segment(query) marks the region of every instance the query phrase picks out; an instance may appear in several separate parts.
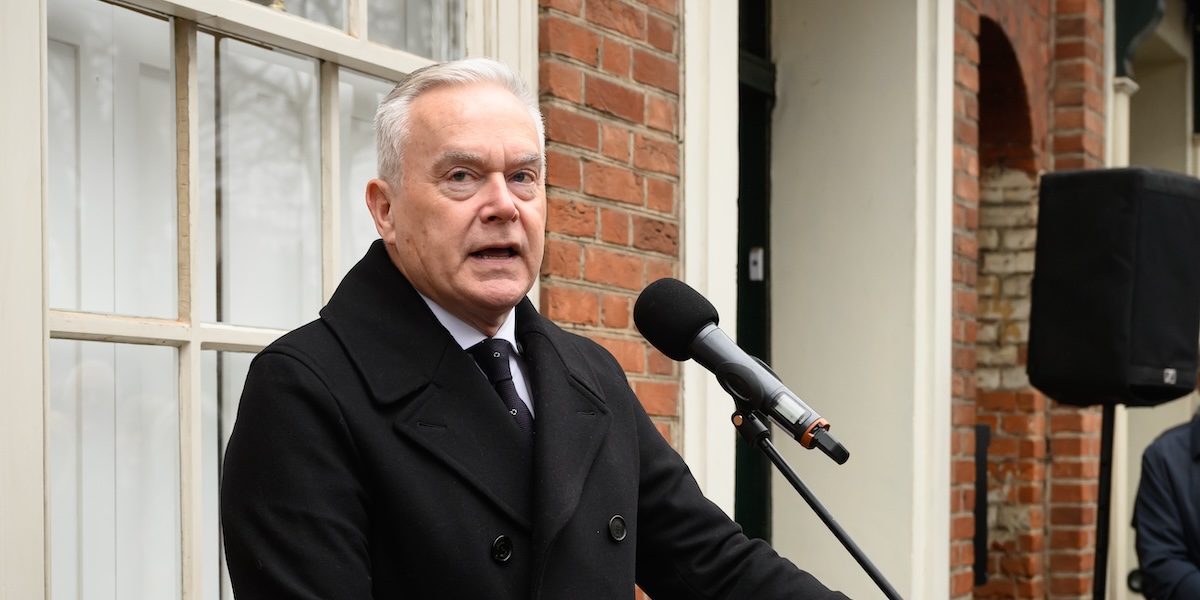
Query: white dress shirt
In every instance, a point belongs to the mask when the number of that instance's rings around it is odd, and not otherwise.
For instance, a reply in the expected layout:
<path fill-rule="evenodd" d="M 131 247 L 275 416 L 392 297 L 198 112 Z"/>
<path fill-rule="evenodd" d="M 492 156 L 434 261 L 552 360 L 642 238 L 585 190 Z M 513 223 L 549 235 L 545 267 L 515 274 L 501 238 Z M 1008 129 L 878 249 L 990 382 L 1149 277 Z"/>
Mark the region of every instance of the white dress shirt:
<path fill-rule="evenodd" d="M 521 353 L 522 349 L 515 339 L 515 306 L 509 313 L 498 331 L 492 338 L 508 341 L 513 351 L 509 353 L 509 364 L 515 387 L 519 397 L 528 408 L 531 415 L 536 416 L 533 407 L 525 362 Z M 468 349 L 487 338 L 486 336 L 427 297 L 418 292 L 438 320 L 464 350 Z"/>

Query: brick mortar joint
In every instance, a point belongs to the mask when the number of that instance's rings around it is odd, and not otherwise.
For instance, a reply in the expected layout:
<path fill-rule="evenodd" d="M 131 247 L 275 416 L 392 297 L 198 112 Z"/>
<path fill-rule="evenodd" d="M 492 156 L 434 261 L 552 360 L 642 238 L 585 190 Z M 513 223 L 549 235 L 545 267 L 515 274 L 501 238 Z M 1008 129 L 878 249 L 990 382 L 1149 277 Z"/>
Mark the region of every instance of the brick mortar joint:
<path fill-rule="evenodd" d="M 594 31 L 623 38 L 638 43 L 650 44 L 647 42 L 631 38 L 625 34 L 602 26 L 587 19 L 586 14 L 586 9 L 578 16 L 550 7 L 540 6 L 538 10 L 538 21 L 545 17 L 556 17 Z M 649 5 L 638 5 L 637 9 L 648 16 L 653 15 L 674 25 L 678 28 L 682 27 L 682 17 L 678 15 L 671 15 Z"/>
<path fill-rule="evenodd" d="M 546 151 L 552 151 L 572 157 L 619 168 L 635 172 L 635 173 L 676 184 L 681 181 L 681 176 L 664 173 L 634 166 L 628 163 L 624 163 L 605 155 L 601 152 L 564 144 L 560 142 L 547 142 Z M 572 191 L 560 186 L 553 186 L 557 189 Z"/>
<path fill-rule="evenodd" d="M 663 262 L 681 262 L 679 257 L 645 250 L 628 245 L 621 245 L 603 241 L 595 238 L 584 238 L 572 237 L 568 238 L 565 234 L 560 234 L 556 232 L 548 232 L 547 239 L 552 239 L 566 241 L 577 242 L 582 240 L 587 243 L 581 244 L 585 247 L 593 247 L 613 251 L 617 251 L 621 254 L 638 256 L 642 258 L 650 258 L 658 260 L 667 259 Z"/>
<path fill-rule="evenodd" d="M 628 203 L 592 195 L 585 192 L 554 186 L 547 186 L 548 200 L 550 191 L 554 191 L 556 197 L 573 200 L 582 200 L 606 208 L 622 208 L 633 214 L 651 217 L 660 217 L 660 220 L 665 220 L 678 223 L 681 221 L 681 217 L 672 212 L 657 211 L 641 205 Z M 661 219 L 664 215 L 671 218 Z"/>
<path fill-rule="evenodd" d="M 636 88 L 640 91 L 647 92 L 655 90 L 666 93 L 661 88 L 657 88 L 637 81 L 630 78 L 624 78 L 606 71 L 594 69 L 589 66 L 586 70 L 586 74 L 626 88 Z"/>
<path fill-rule="evenodd" d="M 680 20 L 681 16 L 678 14 L 673 15 L 662 10 L 656 7 L 644 4 L 638 4 L 649 14 L 654 14 L 669 19 Z M 549 12 L 553 12 L 557 13 L 561 11 L 552 7 L 544 6 L 538 6 L 539 14 Z"/>
<path fill-rule="evenodd" d="M 657 141 L 666 141 L 673 142 L 682 146 L 683 140 L 678 134 L 655 129 L 644 123 L 633 122 L 593 108 L 584 104 L 580 104 L 552 95 L 539 95 L 539 108 L 555 108 L 591 117 L 603 122 L 620 124 L 629 126 L 631 132 L 635 132 L 652 135 L 663 138 Z M 547 150 L 552 144 L 575 148 L 561 142 L 547 140 Z M 675 125 L 680 125 L 677 119 Z"/>
<path fill-rule="evenodd" d="M 1054 40 L 1053 47 L 1072 43 L 1081 42 L 1095 47 L 1099 49 L 1103 49 L 1103 43 L 1094 39 L 1090 36 L 1061 36 L 1063 37 L 1058 37 Z M 1085 57 L 1075 57 L 1088 60 L 1092 60 L 1092 59 Z M 1096 63 L 1100 61 L 1092 61 Z M 1063 59 L 1055 59 L 1058 60 L 1065 60 Z"/>
<path fill-rule="evenodd" d="M 666 262 L 682 262 L 676 254 L 666 254 L 649 250 L 645 250 L 632 245 L 613 244 L 613 242 L 592 238 L 588 238 L 588 244 L 583 246 L 598 248 L 602 250 L 619 251 L 627 256 L 630 254 L 644 258 L 652 258 L 658 260 L 666 260 Z"/>
<path fill-rule="evenodd" d="M 673 213 L 655 211 L 646 207 L 598 197 L 574 190 L 558 187 L 547 186 L 547 199 L 550 199 L 549 194 L 550 190 L 554 190 L 556 199 L 584 201 L 599 208 L 619 209 L 633 216 L 643 216 L 682 226 L 681 217 Z M 573 237 L 581 240 L 598 241 L 597 238 L 560 233 L 560 235 Z"/>
<path fill-rule="evenodd" d="M 678 185 L 682 179 L 679 175 L 673 175 L 634 166 L 630 164 L 620 162 L 608 157 L 589 150 L 566 146 L 577 151 L 571 153 L 561 152 L 558 147 L 550 148 L 548 145 L 547 150 L 554 150 L 562 154 L 567 154 L 576 158 L 585 159 L 591 162 L 604 164 L 608 166 L 630 171 L 642 176 L 665 181 Z M 565 192 L 584 193 L 559 186 L 547 186 L 551 188 Z"/>
<path fill-rule="evenodd" d="M 625 296 L 631 299 L 635 299 L 639 293 L 622 288 L 615 288 L 605 284 L 583 280 L 566 279 L 559 276 L 553 276 L 547 275 L 542 277 L 542 288 L 544 289 L 548 286 L 557 287 L 565 289 L 582 289 L 592 291 L 603 292 L 610 296 Z"/>
<path fill-rule="evenodd" d="M 614 339 L 624 341 L 632 341 L 649 344 L 632 327 L 625 329 L 608 328 L 601 326 L 586 325 L 574 323 L 559 323 L 559 326 L 565 330 L 585 337 L 596 336 L 608 339 Z"/>
<path fill-rule="evenodd" d="M 598 75 L 605 74 L 612 76 L 606 72 L 565 54 L 550 52 L 539 53 L 539 64 L 546 63 L 559 64 L 573 68 L 582 73 Z M 643 93 L 657 96 L 669 100 L 680 101 L 681 92 L 672 92 L 636 80 L 631 77 L 627 79 L 618 79 L 625 87 L 637 89 Z M 549 94 L 539 94 L 539 102 L 543 103 L 551 100 L 566 103 L 570 106 L 583 106 Z"/>
<path fill-rule="evenodd" d="M 681 52 L 673 52 L 660 50 L 651 44 L 648 39 L 644 40 L 633 38 L 621 32 L 606 28 L 600 25 L 587 20 L 583 17 L 576 17 L 567 13 L 556 11 L 549 16 L 568 22 L 597 34 L 604 36 L 629 45 L 630 47 L 648 51 L 673 59 L 677 62 L 681 59 Z M 676 27 L 676 35 L 678 36 L 682 27 L 682 21 L 669 19 Z M 546 54 L 561 55 L 553 52 L 540 52 L 539 57 Z M 543 15 L 539 13 L 539 22 L 541 22 Z M 646 29 L 649 29 L 648 23 Z"/>
<path fill-rule="evenodd" d="M 673 143 L 679 145 L 682 150 L 683 140 L 678 134 L 655 129 L 645 124 L 630 121 L 582 104 L 577 104 L 567 100 L 553 96 L 540 96 L 539 105 L 585 114 L 610 123 L 614 122 L 624 125 L 629 125 L 630 133 L 640 133 L 647 137 L 659 142 Z M 565 147 L 583 150 L 569 145 Z M 547 148 L 549 149 L 551 142 L 547 141 Z M 601 154 L 607 160 L 613 160 Z M 564 144 L 561 142 L 552 142 L 556 144 Z"/>
<path fill-rule="evenodd" d="M 1052 90 L 1082 88 L 1101 94 L 1105 93 L 1101 89 L 1091 84 L 1091 82 L 1083 80 L 1071 80 L 1067 81 L 1061 81 L 1053 83 Z M 1061 109 L 1078 108 L 1088 110 L 1089 108 L 1086 100 L 1082 100 L 1078 103 L 1053 104 L 1055 109 Z"/>
<path fill-rule="evenodd" d="M 623 164 L 607 157 L 601 156 L 592 156 L 589 150 L 587 155 L 578 155 L 577 158 L 585 158 L 589 161 L 631 172 L 642 177 L 663 181 L 677 185 L 681 183 L 681 176 L 667 174 L 636 167 L 629 164 Z M 547 185 L 547 193 L 552 189 L 564 194 L 580 194 L 585 196 L 598 198 L 600 197 L 590 195 L 585 192 L 571 189 L 560 186 Z M 624 205 L 635 208 L 637 205 L 627 203 L 623 204 L 618 201 L 610 199 L 602 199 L 607 202 L 616 202 L 618 206 Z M 586 176 L 581 179 L 586 181 Z"/>
<path fill-rule="evenodd" d="M 607 328 L 600 326 L 593 326 L 577 324 L 568 324 L 572 332 L 583 334 L 604 334 L 599 336 L 608 339 L 637 342 L 651 348 L 652 346 L 637 330 L 631 327 L 624 329 Z M 639 373 L 638 376 L 643 376 L 643 373 Z"/>
<path fill-rule="evenodd" d="M 632 121 L 622 117 L 593 108 L 585 104 L 580 104 L 552 95 L 539 95 L 539 108 L 554 108 L 589 117 L 602 123 L 626 125 L 631 129 L 643 129 L 649 132 L 655 131 L 645 124 Z M 543 109 L 543 119 L 545 119 L 545 114 Z M 667 132 L 666 135 L 674 135 Z"/>

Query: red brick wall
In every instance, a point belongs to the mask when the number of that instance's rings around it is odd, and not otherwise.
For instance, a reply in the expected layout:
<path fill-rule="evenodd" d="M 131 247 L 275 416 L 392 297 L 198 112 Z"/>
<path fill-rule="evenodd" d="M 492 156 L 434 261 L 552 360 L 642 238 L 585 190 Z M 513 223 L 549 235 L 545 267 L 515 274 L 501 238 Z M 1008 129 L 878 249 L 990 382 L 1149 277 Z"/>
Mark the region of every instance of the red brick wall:
<path fill-rule="evenodd" d="M 1042 171 L 1103 166 L 1104 124 L 1102 0 L 959 0 L 956 12 L 956 65 L 954 397 L 951 586 L 954 598 L 1090 598 L 1096 506 L 1100 420 L 1096 410 L 1057 407 L 1030 387 L 1024 375 L 1036 217 L 1036 178 Z M 989 581 L 984 587 L 970 588 L 972 510 L 975 500 L 970 480 L 974 422 L 990 424 L 993 438 L 989 453 Z"/>
<path fill-rule="evenodd" d="M 969 598 L 973 587 L 974 537 L 974 461 L 976 410 L 976 315 L 978 310 L 977 277 L 979 206 L 979 157 L 978 144 L 979 100 L 979 35 L 980 19 L 976 0 L 959 0 L 956 4 L 955 24 L 954 155 L 953 176 L 954 204 L 953 211 L 954 245 L 953 268 L 952 376 L 951 491 L 950 589 L 952 598 Z"/>
<path fill-rule="evenodd" d="M 1060 407 L 1051 401 L 1048 413 L 1048 448 L 1051 459 L 1046 484 L 1047 500 L 1048 596 L 1055 599 L 1083 599 L 1092 597 L 1092 576 L 1097 506 L 1101 417 L 1099 409 Z M 1102 0 L 1057 0 L 1055 6 L 1053 64 L 1053 110 L 1051 132 L 1054 170 L 1104 167 L 1104 40 Z M 1109 586 L 1120 585 L 1120 579 L 1110 573 Z"/>
<path fill-rule="evenodd" d="M 1046 469 L 1044 400 L 1027 382 L 1025 368 L 1036 223 L 1037 176 L 1048 165 L 1048 138 L 1051 25 L 1050 3 L 1042 1 L 1020 3 L 981 1 L 980 54 L 980 204 L 977 348 L 977 419 L 990 427 L 992 441 L 988 451 L 988 582 L 973 591 L 976 598 L 1044 598 L 1046 587 L 1044 482 Z"/>
<path fill-rule="evenodd" d="M 546 255 L 542 266 L 540 312 L 563 326 L 596 340 L 615 355 L 647 410 L 667 440 L 679 442 L 680 368 L 643 341 L 633 325 L 632 307 L 638 293 L 653 280 L 678 274 L 680 251 L 681 81 L 681 8 L 678 0 L 540 0 L 539 29 L 539 94 L 546 123 L 548 172 L 548 218 Z"/>

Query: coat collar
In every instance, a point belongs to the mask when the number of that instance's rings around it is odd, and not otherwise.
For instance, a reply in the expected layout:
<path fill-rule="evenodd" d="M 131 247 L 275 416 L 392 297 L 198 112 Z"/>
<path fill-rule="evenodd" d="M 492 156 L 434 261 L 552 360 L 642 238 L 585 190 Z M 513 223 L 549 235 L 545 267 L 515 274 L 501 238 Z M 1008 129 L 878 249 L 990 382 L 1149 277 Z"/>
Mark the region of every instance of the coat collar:
<path fill-rule="evenodd" d="M 491 385 L 391 261 L 381 240 L 375 242 L 361 261 L 347 274 L 321 315 L 354 362 L 375 401 L 385 406 L 399 403 L 395 431 L 423 447 L 490 498 L 517 522 L 533 529 L 536 556 L 543 556 L 579 503 L 588 472 L 606 436 L 612 416 L 601 397 L 599 380 L 568 334 L 537 313 L 527 298 L 516 308 L 516 336 L 528 367 L 535 410 L 536 441 L 532 450 L 525 446 Z"/>
<path fill-rule="evenodd" d="M 349 271 L 326 306 L 320 313 L 359 370 L 369 390 L 378 402 L 392 403 L 430 384 L 433 374 L 437 372 L 449 346 L 457 347 L 452 337 L 440 324 L 416 291 L 390 259 L 382 240 L 376 240 L 362 259 Z"/>

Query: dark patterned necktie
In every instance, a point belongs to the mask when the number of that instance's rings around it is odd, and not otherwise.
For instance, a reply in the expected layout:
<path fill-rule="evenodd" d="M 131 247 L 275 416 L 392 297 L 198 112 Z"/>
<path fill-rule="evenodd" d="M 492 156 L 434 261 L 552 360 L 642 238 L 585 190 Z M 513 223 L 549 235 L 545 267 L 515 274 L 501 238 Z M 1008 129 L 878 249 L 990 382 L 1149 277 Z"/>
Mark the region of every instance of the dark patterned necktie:
<path fill-rule="evenodd" d="M 533 417 L 528 408 L 518 395 L 509 366 L 509 358 L 510 344 L 505 340 L 489 338 L 467 349 L 494 387 L 507 408 L 515 423 L 528 440 L 532 441 L 534 429 Z"/>

